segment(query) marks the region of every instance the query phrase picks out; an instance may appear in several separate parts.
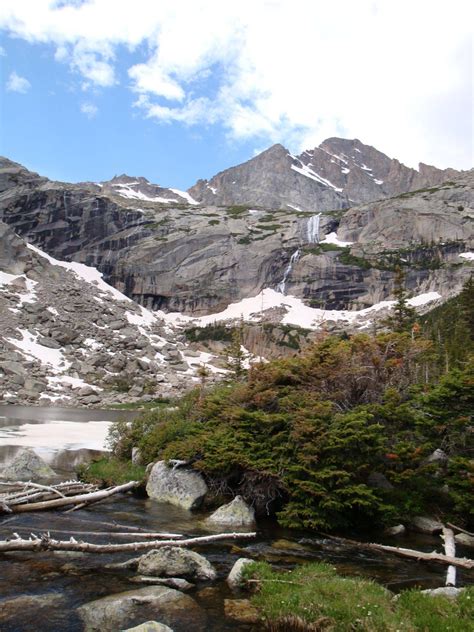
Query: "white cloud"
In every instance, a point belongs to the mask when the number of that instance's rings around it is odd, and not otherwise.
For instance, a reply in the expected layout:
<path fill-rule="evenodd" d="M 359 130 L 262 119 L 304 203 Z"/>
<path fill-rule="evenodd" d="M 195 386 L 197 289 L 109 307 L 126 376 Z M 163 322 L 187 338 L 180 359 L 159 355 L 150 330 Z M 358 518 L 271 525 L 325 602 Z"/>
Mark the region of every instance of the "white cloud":
<path fill-rule="evenodd" d="M 92 103 L 86 102 L 82 104 L 80 108 L 82 113 L 83 113 L 89 118 L 93 118 L 97 115 L 98 111 L 98 107 Z"/>
<path fill-rule="evenodd" d="M 10 75 L 7 81 L 6 88 L 9 92 L 15 92 L 25 94 L 31 87 L 30 82 L 25 78 L 19 75 L 14 71 Z"/>
<path fill-rule="evenodd" d="M 5 56 L 7 55 L 6 51 L 3 46 L 0 45 L 0 58 L 1 56 Z"/>
<path fill-rule="evenodd" d="M 412 165 L 420 159 L 443 166 L 472 167 L 472 70 L 470 1 L 452 0 L 448 9 L 442 0 L 426 0 L 389 2 L 381 0 L 298 0 L 242 0 L 238 3 L 215 0 L 133 0 L 94 0 L 67 2 L 48 0 L 3 0 L 0 27 L 29 41 L 55 44 L 57 60 L 68 63 L 88 84 L 109 87 L 117 82 L 117 53 L 120 45 L 140 52 L 141 59 L 127 70 L 136 103 L 148 117 L 191 125 L 221 123 L 233 139 L 256 139 L 259 145 L 265 142 L 282 142 L 294 150 L 313 146 L 330 135 L 357 137 Z"/>

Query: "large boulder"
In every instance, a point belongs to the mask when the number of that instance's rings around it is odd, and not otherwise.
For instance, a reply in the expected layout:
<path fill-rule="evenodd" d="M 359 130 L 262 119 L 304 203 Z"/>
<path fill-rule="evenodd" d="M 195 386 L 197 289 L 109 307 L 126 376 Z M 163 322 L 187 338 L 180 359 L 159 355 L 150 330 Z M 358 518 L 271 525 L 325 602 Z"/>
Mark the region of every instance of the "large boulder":
<path fill-rule="evenodd" d="M 416 531 L 427 534 L 434 534 L 442 532 L 443 525 L 438 521 L 431 517 L 427 516 L 415 516 L 411 521 L 411 527 Z"/>
<path fill-rule="evenodd" d="M 165 461 L 159 461 L 153 465 L 149 473 L 146 490 L 150 498 L 163 502 L 169 503 L 187 509 L 194 509 L 200 506 L 208 490 L 208 488 L 202 476 L 197 472 L 179 467 L 169 467 Z"/>
<path fill-rule="evenodd" d="M 169 626 L 176 632 L 204 632 L 206 624 L 206 617 L 203 611 L 191 597 L 173 589 L 160 586 L 153 586 L 111 595 L 85 604 L 77 609 L 78 613 L 84 624 L 85 632 L 115 632 L 149 621 L 157 620 Z"/>
<path fill-rule="evenodd" d="M 253 562 L 254 560 L 247 558 L 239 558 L 235 563 L 230 572 L 227 578 L 227 583 L 231 589 L 237 589 L 241 587 L 243 579 L 242 576 L 244 567 L 249 564 Z"/>
<path fill-rule="evenodd" d="M 255 511 L 243 500 L 241 496 L 237 496 L 229 503 L 222 506 L 213 513 L 207 520 L 209 522 L 221 525 L 234 526 L 246 526 L 254 524 L 255 520 Z"/>
<path fill-rule="evenodd" d="M 168 626 L 164 624 L 153 621 L 148 621 L 132 628 L 128 628 L 121 632 L 173 632 L 173 630 Z"/>
<path fill-rule="evenodd" d="M 141 575 L 161 577 L 181 577 L 196 578 L 206 580 L 212 580 L 216 578 L 216 571 L 206 558 L 195 552 L 181 547 L 167 546 L 149 552 L 141 557 L 138 564 L 138 571 Z"/>
<path fill-rule="evenodd" d="M 45 461 L 32 450 L 28 448 L 21 448 L 0 472 L 0 478 L 11 480 L 30 481 L 35 481 L 39 480 L 50 479 L 56 476 L 56 474 Z"/>
<path fill-rule="evenodd" d="M 474 548 L 474 536 L 470 535 L 466 533 L 460 533 L 455 535 L 455 541 L 459 544 L 467 547 L 471 547 Z"/>

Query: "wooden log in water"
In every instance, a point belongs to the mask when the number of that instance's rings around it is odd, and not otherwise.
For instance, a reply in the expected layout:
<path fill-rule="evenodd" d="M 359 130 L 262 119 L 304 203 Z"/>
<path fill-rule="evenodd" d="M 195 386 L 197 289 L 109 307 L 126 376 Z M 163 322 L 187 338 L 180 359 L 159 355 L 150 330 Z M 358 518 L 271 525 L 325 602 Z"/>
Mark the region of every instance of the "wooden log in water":
<path fill-rule="evenodd" d="M 86 542 L 78 542 L 72 538 L 68 541 L 62 541 L 51 538 L 49 534 L 43 534 L 39 537 L 33 536 L 29 539 L 16 538 L 0 542 L 0 552 L 25 551 L 37 552 L 44 551 L 69 551 L 104 554 L 143 551 L 170 546 L 181 547 L 202 545 L 224 540 L 249 539 L 256 537 L 256 532 L 247 533 L 227 533 L 181 539 L 159 540 L 144 542 L 135 542 L 120 544 L 98 544 Z"/>
<path fill-rule="evenodd" d="M 452 529 L 443 526 L 442 537 L 444 541 L 444 547 L 446 556 L 455 557 L 456 555 L 456 549 L 455 544 L 454 533 Z M 456 586 L 456 567 L 453 565 L 449 565 L 448 567 L 446 579 L 446 586 Z"/>

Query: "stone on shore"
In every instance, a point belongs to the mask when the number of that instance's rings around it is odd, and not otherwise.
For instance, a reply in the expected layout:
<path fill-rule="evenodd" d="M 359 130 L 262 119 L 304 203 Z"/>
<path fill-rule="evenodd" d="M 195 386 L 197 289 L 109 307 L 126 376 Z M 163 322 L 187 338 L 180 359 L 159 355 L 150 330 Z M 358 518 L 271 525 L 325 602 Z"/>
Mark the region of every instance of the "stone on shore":
<path fill-rule="evenodd" d="M 241 496 L 236 496 L 231 502 L 218 508 L 207 520 L 209 522 L 221 525 L 233 526 L 237 527 L 242 526 L 249 526 L 255 524 L 255 511 L 243 500 Z"/>
<path fill-rule="evenodd" d="M 204 632 L 206 628 L 206 617 L 204 612 L 191 597 L 176 590 L 161 586 L 148 587 L 110 595 L 87 603 L 79 607 L 77 611 L 84 624 L 84 632 L 115 632 L 149 621 L 157 620 L 164 624 L 168 625 L 176 632 Z"/>
<path fill-rule="evenodd" d="M 188 510 L 198 508 L 201 504 L 208 490 L 207 486 L 202 476 L 197 472 L 179 467 L 169 467 L 165 461 L 159 461 L 152 466 L 150 470 L 146 488 L 149 497 L 158 501 L 172 504 Z"/>
<path fill-rule="evenodd" d="M 206 558 L 199 554 L 193 551 L 179 547 L 169 546 L 150 551 L 141 557 L 138 564 L 138 571 L 140 575 L 162 577 L 180 577 L 195 578 L 203 580 L 214 580 L 216 577 L 216 571 Z"/>
<path fill-rule="evenodd" d="M 173 630 L 168 626 L 164 624 L 153 621 L 148 621 L 132 628 L 128 628 L 125 630 L 120 631 L 122 632 L 173 632 Z"/>
<path fill-rule="evenodd" d="M 16 481 L 35 481 L 49 479 L 56 476 L 56 474 L 45 461 L 29 448 L 21 448 L 14 456 L 11 461 L 6 464 L 4 468 L 0 472 L 0 478 Z"/>
<path fill-rule="evenodd" d="M 427 534 L 434 534 L 442 532 L 443 525 L 439 522 L 433 518 L 428 516 L 415 516 L 411 521 L 411 527 L 416 531 Z"/>
<path fill-rule="evenodd" d="M 242 583 L 242 573 L 245 566 L 254 561 L 248 558 L 239 558 L 235 563 L 232 568 L 227 578 L 227 583 L 231 589 L 236 589 L 240 587 Z"/>

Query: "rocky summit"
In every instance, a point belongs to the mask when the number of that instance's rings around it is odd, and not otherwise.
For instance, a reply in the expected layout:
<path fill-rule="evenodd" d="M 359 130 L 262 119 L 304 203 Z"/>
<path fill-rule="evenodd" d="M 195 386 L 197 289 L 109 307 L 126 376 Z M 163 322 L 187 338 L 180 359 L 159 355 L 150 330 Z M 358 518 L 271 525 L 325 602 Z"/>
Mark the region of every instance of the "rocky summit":
<path fill-rule="evenodd" d="M 106 182 L 71 184 L 51 181 L 5 158 L 0 160 L 0 392 L 3 400 L 84 405 L 172 394 L 188 386 L 203 362 L 211 367 L 211 380 L 225 370 L 225 344 L 207 342 L 204 347 L 187 332 L 220 322 L 238 321 L 241 316 L 261 329 L 247 328 L 245 344 L 249 352 L 261 356 L 263 338 L 268 356 L 297 350 L 323 324 L 328 331 L 366 328 L 374 319 L 385 316 L 392 303 L 396 268 L 401 262 L 413 306 L 426 310 L 457 292 L 472 272 L 474 241 L 474 171 L 460 172 L 421 165 L 414 171 L 360 141 L 332 138 L 296 157 L 278 144 L 252 159 L 183 191 L 153 184 L 144 178 L 119 175 Z"/>

